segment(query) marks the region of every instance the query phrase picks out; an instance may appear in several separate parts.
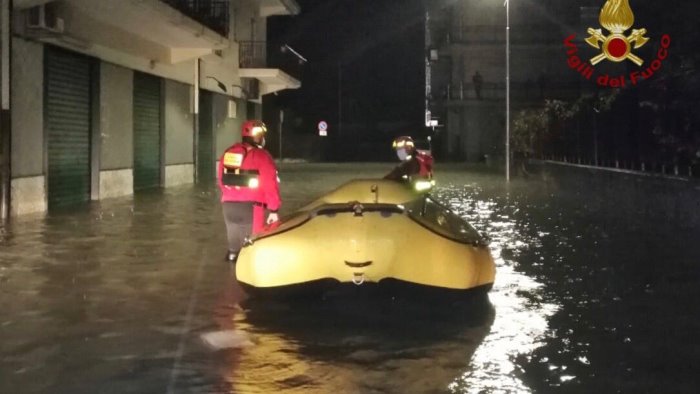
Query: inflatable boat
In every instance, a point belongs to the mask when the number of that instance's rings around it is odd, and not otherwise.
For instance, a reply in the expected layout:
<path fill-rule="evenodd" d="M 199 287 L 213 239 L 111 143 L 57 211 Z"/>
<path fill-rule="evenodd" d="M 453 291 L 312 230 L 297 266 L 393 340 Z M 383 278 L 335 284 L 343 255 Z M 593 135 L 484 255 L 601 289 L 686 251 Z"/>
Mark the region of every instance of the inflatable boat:
<path fill-rule="evenodd" d="M 237 280 L 250 295 L 269 295 L 328 290 L 340 285 L 378 287 L 386 289 L 441 290 L 452 293 L 490 289 L 495 279 L 495 265 L 486 239 L 467 222 L 426 193 L 420 193 L 402 183 L 386 180 L 356 180 L 347 183 L 284 218 L 278 225 L 259 234 L 248 242 L 241 251 L 236 266 Z"/>

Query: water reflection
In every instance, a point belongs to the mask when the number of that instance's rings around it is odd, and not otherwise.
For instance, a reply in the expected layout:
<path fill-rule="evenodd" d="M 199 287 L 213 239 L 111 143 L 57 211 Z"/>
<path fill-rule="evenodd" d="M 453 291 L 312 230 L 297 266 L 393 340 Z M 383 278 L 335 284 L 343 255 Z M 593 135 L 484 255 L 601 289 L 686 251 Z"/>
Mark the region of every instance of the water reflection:
<path fill-rule="evenodd" d="M 415 392 L 443 392 L 454 376 L 467 367 L 470 358 L 488 332 L 495 315 L 487 296 L 476 296 L 458 304 L 445 305 L 411 300 L 379 299 L 359 289 L 356 293 L 352 291 L 320 300 L 291 301 L 249 300 L 243 303 L 243 309 L 231 308 L 233 327 L 248 334 L 253 346 L 227 351 L 232 367 L 224 379 L 229 385 L 228 392 L 245 393 L 265 393 L 274 392 L 297 393 L 360 392 L 364 393 L 393 392 L 400 388 Z"/>
<path fill-rule="evenodd" d="M 517 212 L 517 208 L 507 202 L 498 202 L 494 199 L 483 199 L 482 191 L 476 183 L 442 188 L 437 193 L 440 198 L 449 202 L 451 207 L 464 218 L 472 223 L 477 230 L 488 235 L 492 241 L 490 246 L 497 266 L 496 280 L 490 298 L 496 311 L 494 323 L 489 334 L 475 352 L 467 369 L 449 385 L 449 390 L 454 393 L 528 393 L 530 389 L 521 378 L 523 371 L 518 362 L 519 355 L 528 354 L 540 346 L 548 330 L 548 318 L 554 314 L 558 308 L 556 304 L 544 302 L 538 297 L 543 285 L 534 279 L 520 272 L 515 269 L 517 257 L 525 249 L 538 247 L 539 239 L 530 238 L 521 229 L 527 223 L 518 223 L 513 214 Z"/>

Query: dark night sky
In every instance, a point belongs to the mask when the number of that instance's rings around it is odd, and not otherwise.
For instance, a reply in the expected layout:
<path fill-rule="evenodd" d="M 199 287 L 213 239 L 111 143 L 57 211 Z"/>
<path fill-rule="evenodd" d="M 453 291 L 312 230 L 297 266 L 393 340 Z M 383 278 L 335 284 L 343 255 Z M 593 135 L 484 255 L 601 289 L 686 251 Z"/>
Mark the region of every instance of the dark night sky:
<path fill-rule="evenodd" d="M 407 122 L 406 131 L 420 127 L 423 119 L 424 72 L 423 68 L 424 36 L 421 4 L 419 0 L 298 0 L 303 12 L 295 17 L 273 17 L 268 22 L 268 41 L 287 43 L 309 60 L 302 73 L 302 89 L 281 93 L 278 100 L 283 107 L 292 109 L 308 123 L 313 124 L 320 119 L 328 120 L 332 129 L 337 127 L 339 75 L 339 64 L 342 64 L 343 127 L 349 129 L 351 123 L 363 123 L 366 133 L 396 133 L 400 130 L 373 130 L 378 124 L 388 122 Z"/>

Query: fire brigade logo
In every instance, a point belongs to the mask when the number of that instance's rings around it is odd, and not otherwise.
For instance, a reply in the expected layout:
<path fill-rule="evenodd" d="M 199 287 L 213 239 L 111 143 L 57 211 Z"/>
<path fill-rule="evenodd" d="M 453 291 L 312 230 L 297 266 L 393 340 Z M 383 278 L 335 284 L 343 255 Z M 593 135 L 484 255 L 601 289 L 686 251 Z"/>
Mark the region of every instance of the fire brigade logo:
<path fill-rule="evenodd" d="M 646 37 L 647 28 L 632 29 L 628 36 L 624 34 L 634 26 L 635 18 L 628 0 L 607 0 L 602 8 L 599 18 L 601 26 L 607 30 L 608 34 L 604 34 L 603 29 L 588 28 L 587 31 L 590 36 L 584 40 L 587 44 L 601 52 L 587 61 L 583 59 L 578 47 L 575 34 L 569 35 L 564 41 L 568 66 L 577 72 L 584 78 L 602 87 L 621 88 L 631 85 L 636 85 L 642 80 L 649 80 L 662 69 L 663 63 L 668 57 L 671 44 L 671 37 L 667 34 L 661 34 L 659 46 L 655 58 L 650 61 L 648 65 L 641 66 L 646 62 L 632 51 L 644 47 L 651 39 Z M 640 67 L 626 74 L 609 75 L 608 73 L 596 73 L 595 66 L 604 60 L 619 63 L 629 60 Z"/>
<path fill-rule="evenodd" d="M 645 45 L 650 39 L 646 37 L 647 31 L 645 28 L 633 29 L 627 37 L 624 33 L 634 26 L 634 14 L 629 4 L 629 0 L 607 0 L 601 11 L 599 19 L 601 26 L 608 30 L 611 34 L 604 35 L 602 29 L 598 29 L 588 28 L 587 32 L 591 36 L 584 40 L 591 46 L 597 49 L 602 49 L 602 53 L 590 59 L 590 64 L 595 65 L 606 59 L 613 62 L 621 62 L 629 60 L 641 67 L 644 62 L 640 57 L 632 53 L 632 49 L 638 49 Z"/>

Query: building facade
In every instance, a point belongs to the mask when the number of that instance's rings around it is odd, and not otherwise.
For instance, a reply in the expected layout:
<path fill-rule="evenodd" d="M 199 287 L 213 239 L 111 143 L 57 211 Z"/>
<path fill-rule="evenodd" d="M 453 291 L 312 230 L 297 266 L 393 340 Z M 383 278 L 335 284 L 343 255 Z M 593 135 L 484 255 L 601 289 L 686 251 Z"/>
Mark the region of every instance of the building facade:
<path fill-rule="evenodd" d="M 506 12 L 503 1 L 483 0 L 443 0 L 435 2 L 426 2 L 427 17 L 426 54 L 428 73 L 427 109 L 439 123 L 438 134 L 441 140 L 442 154 L 454 160 L 479 161 L 489 157 L 503 157 L 505 141 L 506 96 Z M 561 4 L 565 2 L 547 0 L 539 2 L 510 1 L 510 48 L 511 120 L 518 110 L 543 104 L 544 99 L 571 99 L 580 96 L 581 78 L 567 66 L 563 40 L 572 32 L 580 31 L 581 11 L 579 5 Z"/>
<path fill-rule="evenodd" d="M 3 215 L 13 216 L 44 212 L 67 205 L 128 195 L 143 189 L 175 186 L 214 179 L 217 159 L 227 147 L 238 140 L 240 124 L 247 118 L 261 117 L 262 96 L 285 89 L 298 89 L 302 83 L 290 72 L 267 61 L 266 18 L 273 15 L 296 15 L 300 10 L 294 0 L 150 0 L 137 1 L 87 0 L 2 0 L 0 15 L 2 22 L 2 109 Z"/>

